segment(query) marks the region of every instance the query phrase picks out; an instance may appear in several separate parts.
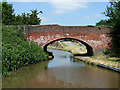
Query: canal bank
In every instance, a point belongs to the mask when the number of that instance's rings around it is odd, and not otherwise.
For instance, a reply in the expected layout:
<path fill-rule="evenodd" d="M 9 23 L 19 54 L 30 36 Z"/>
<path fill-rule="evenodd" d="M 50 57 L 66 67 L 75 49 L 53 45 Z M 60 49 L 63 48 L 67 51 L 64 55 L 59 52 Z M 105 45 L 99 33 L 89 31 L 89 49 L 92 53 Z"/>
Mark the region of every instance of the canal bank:
<path fill-rule="evenodd" d="M 88 57 L 86 56 L 74 56 L 75 59 L 78 60 L 82 61 L 89 64 L 94 65 L 105 68 L 106 69 L 112 70 L 115 71 L 120 72 L 120 65 L 119 67 L 120 63 L 120 58 L 111 57 L 104 55 L 101 51 L 101 53 L 95 56 Z M 56 49 L 70 52 L 74 55 L 80 53 L 80 50 L 79 52 L 78 47 L 72 46 L 68 46 L 62 43 L 60 44 L 63 44 L 64 47 L 63 48 L 52 46 L 48 46 L 49 49 Z M 82 53 L 86 52 L 86 50 L 83 50 Z M 76 44 L 75 44 L 75 45 L 79 46 Z M 82 48 L 84 48 L 83 46 Z"/>
<path fill-rule="evenodd" d="M 77 60 L 80 60 L 91 65 L 93 65 L 105 68 L 106 69 L 112 70 L 118 72 L 120 72 L 119 64 L 120 63 L 111 61 L 99 59 L 95 59 L 88 57 L 75 56 L 74 58 Z"/>

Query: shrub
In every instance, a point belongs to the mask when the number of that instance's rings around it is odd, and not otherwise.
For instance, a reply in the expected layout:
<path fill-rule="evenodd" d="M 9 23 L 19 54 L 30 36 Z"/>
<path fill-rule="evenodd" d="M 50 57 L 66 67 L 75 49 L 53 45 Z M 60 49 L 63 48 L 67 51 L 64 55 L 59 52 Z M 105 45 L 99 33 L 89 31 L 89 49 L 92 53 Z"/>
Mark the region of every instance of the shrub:
<path fill-rule="evenodd" d="M 30 64 L 34 64 L 44 60 L 48 59 L 48 54 L 45 52 L 44 52 L 42 48 L 35 43 L 34 42 L 30 42 L 30 46 L 27 40 L 26 42 L 26 38 L 24 37 L 23 30 L 21 29 L 17 29 L 17 26 L 3 26 L 2 31 L 2 37 L 3 35 L 2 40 L 3 40 L 2 43 L 2 75 L 4 76 L 9 75 L 9 71 L 12 71 L 17 69 L 22 66 L 25 66 Z"/>

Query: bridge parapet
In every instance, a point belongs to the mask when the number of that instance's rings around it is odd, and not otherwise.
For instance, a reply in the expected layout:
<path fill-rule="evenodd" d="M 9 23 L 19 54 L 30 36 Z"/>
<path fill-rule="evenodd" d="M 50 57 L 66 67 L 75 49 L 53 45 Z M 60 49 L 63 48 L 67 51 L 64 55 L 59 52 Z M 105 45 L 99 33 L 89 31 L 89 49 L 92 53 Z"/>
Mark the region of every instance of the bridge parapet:
<path fill-rule="evenodd" d="M 29 41 L 33 41 L 37 43 L 44 48 L 45 45 L 56 40 L 64 38 L 72 38 L 83 42 L 87 44 L 93 48 L 93 50 L 96 50 L 106 48 L 108 47 L 108 42 L 109 44 L 111 39 L 108 37 L 107 37 L 106 33 L 109 33 L 109 28 L 103 27 L 100 28 L 96 26 L 91 27 L 89 26 L 68 26 L 52 25 L 40 25 L 34 26 L 34 25 L 32 26 L 25 26 L 25 29 L 26 37 Z"/>

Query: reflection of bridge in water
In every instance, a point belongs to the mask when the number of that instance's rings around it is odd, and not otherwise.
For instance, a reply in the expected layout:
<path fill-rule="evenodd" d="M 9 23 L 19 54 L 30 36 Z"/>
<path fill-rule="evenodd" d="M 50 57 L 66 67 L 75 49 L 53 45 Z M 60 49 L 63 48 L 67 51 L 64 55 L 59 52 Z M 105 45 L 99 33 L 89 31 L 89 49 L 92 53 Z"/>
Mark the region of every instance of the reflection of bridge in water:
<path fill-rule="evenodd" d="M 110 38 L 106 36 L 106 32 L 107 33 L 109 32 L 109 28 L 103 27 L 100 28 L 96 26 L 68 26 L 52 25 L 35 25 L 31 26 L 25 26 L 25 32 L 27 40 L 36 42 L 37 43 L 43 48 L 44 48 L 45 51 L 47 51 L 47 46 L 51 43 L 56 41 L 59 40 L 67 38 L 79 41 L 80 42 L 86 46 L 87 50 L 87 55 L 92 56 L 90 55 L 94 55 L 99 52 L 103 49 L 107 47 L 108 47 L 108 43 L 110 42 Z"/>

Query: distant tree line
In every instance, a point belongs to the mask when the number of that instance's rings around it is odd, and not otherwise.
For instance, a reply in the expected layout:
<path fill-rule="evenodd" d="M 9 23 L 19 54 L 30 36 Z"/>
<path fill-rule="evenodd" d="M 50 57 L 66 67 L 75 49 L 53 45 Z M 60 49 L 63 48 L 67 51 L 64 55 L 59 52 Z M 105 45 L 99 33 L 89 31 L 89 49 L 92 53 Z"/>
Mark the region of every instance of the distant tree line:
<path fill-rule="evenodd" d="M 108 17 L 110 18 L 107 20 L 101 20 L 100 22 L 96 23 L 96 26 L 103 26 L 101 25 L 107 26 L 111 26 L 109 27 L 110 29 L 110 33 L 108 34 L 111 38 L 112 36 L 112 41 L 111 45 L 110 54 L 112 56 L 120 57 L 120 1 L 118 0 L 114 0 L 114 2 L 110 2 L 110 6 L 107 6 L 107 8 L 103 14 Z"/>
<path fill-rule="evenodd" d="M 13 9 L 13 5 L 11 4 L 9 4 L 5 1 L 3 1 L 2 4 L 2 24 L 7 25 L 39 25 L 40 24 L 42 19 L 39 19 L 41 18 L 37 16 L 41 13 L 43 12 L 41 11 L 38 12 L 37 9 L 33 10 L 31 10 L 31 13 L 25 13 L 25 12 L 20 15 L 18 14 L 19 15 L 15 15 L 14 11 L 16 10 Z"/>

